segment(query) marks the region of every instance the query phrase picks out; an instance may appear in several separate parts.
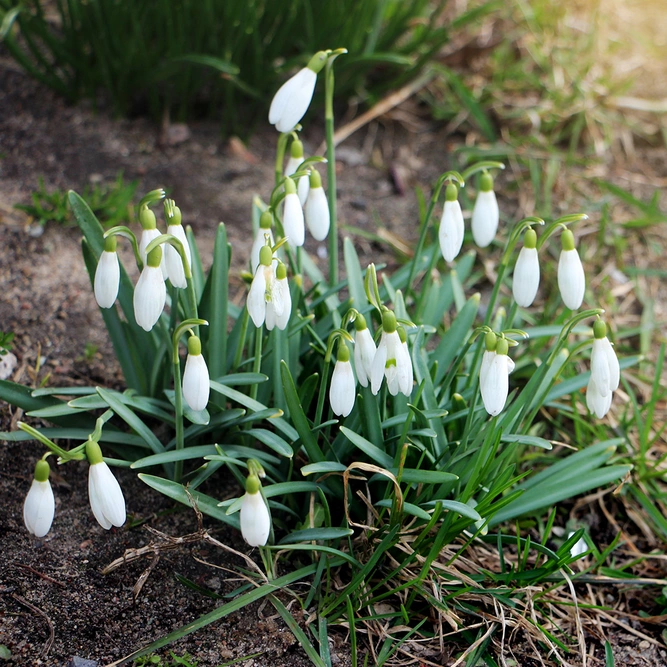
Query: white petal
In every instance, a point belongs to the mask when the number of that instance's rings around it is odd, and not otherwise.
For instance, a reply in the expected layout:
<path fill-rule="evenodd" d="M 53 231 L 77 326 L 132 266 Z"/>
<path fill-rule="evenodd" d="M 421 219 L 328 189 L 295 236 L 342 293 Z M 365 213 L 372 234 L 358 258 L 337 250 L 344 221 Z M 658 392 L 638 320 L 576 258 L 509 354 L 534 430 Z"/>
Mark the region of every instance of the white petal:
<path fill-rule="evenodd" d="M 306 203 L 310 189 L 310 179 L 306 176 L 294 179 L 297 186 L 297 192 L 302 208 Z M 298 158 L 290 157 L 285 168 L 285 175 L 292 176 L 297 170 L 300 164 L 304 161 L 304 157 Z"/>
<path fill-rule="evenodd" d="M 459 254 L 463 242 L 464 234 L 464 221 L 459 201 L 445 201 L 439 229 L 439 241 L 442 254 L 444 259 L 449 262 L 453 261 Z"/>
<path fill-rule="evenodd" d="M 610 373 L 609 382 L 611 390 L 614 391 L 618 388 L 620 381 L 620 366 L 615 352 L 611 343 L 605 336 L 602 340 L 602 346 L 607 357 Z"/>
<path fill-rule="evenodd" d="M 403 355 L 399 334 L 395 331 L 394 332 L 386 334 L 387 358 L 385 365 L 385 376 L 389 393 L 393 396 L 397 395 L 401 389 L 404 378 L 399 368 L 399 361 Z"/>
<path fill-rule="evenodd" d="M 146 331 L 150 331 L 158 320 L 164 308 L 166 297 L 166 289 L 160 268 L 146 265 L 143 270 L 134 291 L 133 300 L 135 318 L 138 324 Z"/>
<path fill-rule="evenodd" d="M 613 393 L 610 391 L 606 396 L 602 396 L 592 376 L 588 384 L 586 396 L 587 408 L 600 419 L 606 415 L 611 406 Z"/>
<path fill-rule="evenodd" d="M 533 302 L 536 296 L 539 285 L 540 277 L 540 270 L 537 249 L 523 247 L 520 252 L 515 267 L 513 277 L 513 293 L 514 299 L 519 306 L 524 307 L 529 307 Z"/>
<path fill-rule="evenodd" d="M 94 516 L 104 529 L 109 529 L 112 525 L 119 527 L 125 523 L 126 515 L 124 496 L 117 480 L 105 462 L 101 462 L 90 466 L 89 471 L 89 499 Z"/>
<path fill-rule="evenodd" d="M 362 387 L 366 387 L 371 378 L 373 360 L 376 353 L 376 348 L 372 337 L 368 328 L 359 331 L 355 331 L 354 361 L 357 378 Z"/>
<path fill-rule="evenodd" d="M 485 383 L 486 377 L 491 364 L 494 358 L 495 358 L 496 352 L 494 351 L 485 350 L 483 355 L 481 364 L 480 369 L 480 386 Z"/>
<path fill-rule="evenodd" d="M 277 329 L 285 330 L 289 322 L 292 308 L 292 301 L 287 278 L 282 279 L 275 282 L 282 285 L 281 286 L 282 312 L 280 314 L 276 313 L 276 318 L 275 325 L 279 328 Z"/>
<path fill-rule="evenodd" d="M 152 240 L 153 240 L 162 234 L 157 228 L 154 229 L 144 230 L 143 229 L 139 245 L 139 250 L 140 256 L 144 265 L 147 265 L 147 257 L 146 248 Z M 167 280 L 167 272 L 165 262 L 164 246 L 163 249 L 163 253 L 160 266 L 164 280 Z"/>
<path fill-rule="evenodd" d="M 266 245 L 266 240 L 265 236 L 268 234 L 272 247 L 275 243 L 272 230 L 268 230 L 259 228 L 256 235 L 251 249 L 250 260 L 252 274 L 254 275 L 260 262 L 259 257 L 260 251 L 262 246 Z"/>
<path fill-rule="evenodd" d="M 206 408 L 208 402 L 210 390 L 209 379 L 209 374 L 206 362 L 202 354 L 192 355 L 188 354 L 183 374 L 182 385 L 183 397 L 188 406 L 194 411 L 200 411 Z"/>
<path fill-rule="evenodd" d="M 266 281 L 264 267 L 260 265 L 256 271 L 247 299 L 247 310 L 256 327 L 261 327 L 264 322 L 266 315 Z"/>
<path fill-rule="evenodd" d="M 594 382 L 600 395 L 605 397 L 612 392 L 611 379 L 612 374 L 609 363 L 609 357 L 602 339 L 595 339 L 593 343 L 591 358 L 591 378 Z"/>
<path fill-rule="evenodd" d="M 53 521 L 55 509 L 55 501 L 52 489 L 48 480 L 41 482 L 33 479 L 31 486 L 24 503 L 23 514 L 24 522 L 29 532 L 37 537 L 44 537 L 49 531 Z"/>
<path fill-rule="evenodd" d="M 481 248 L 487 247 L 494 239 L 497 231 L 499 219 L 499 210 L 495 193 L 493 190 L 479 192 L 473 209 L 471 226 L 474 241 Z"/>
<path fill-rule="evenodd" d="M 269 122 L 274 125 L 279 132 L 288 132 L 292 130 L 305 114 L 312 99 L 317 77 L 316 73 L 306 67 L 302 69 L 282 85 L 273 98 L 269 112 Z"/>
<path fill-rule="evenodd" d="M 401 343 L 401 354 L 397 362 L 399 374 L 399 389 L 405 396 L 409 397 L 411 394 L 414 382 L 414 377 L 412 363 L 408 346 L 407 341 Z"/>
<path fill-rule="evenodd" d="M 265 502 L 260 492 L 252 494 L 247 493 L 243 496 L 241 505 L 240 516 L 240 524 L 242 535 L 246 542 L 251 546 L 264 546 L 269 538 L 271 523 L 269 512 Z"/>
<path fill-rule="evenodd" d="M 576 558 L 586 553 L 589 549 L 587 544 L 583 537 L 582 537 L 571 547 L 570 552 L 572 557 Z M 574 535 L 572 531 L 568 533 L 568 539 Z"/>
<path fill-rule="evenodd" d="M 102 308 L 111 308 L 116 300 L 118 294 L 120 281 L 120 268 L 117 252 L 103 251 L 100 257 L 96 270 L 94 280 L 94 292 L 97 303 Z"/>
<path fill-rule="evenodd" d="M 384 378 L 388 351 L 387 350 L 386 334 L 383 332 L 375 355 L 373 360 L 371 372 L 371 392 L 375 395 L 379 392 L 383 378 Z"/>
<path fill-rule="evenodd" d="M 305 207 L 305 220 L 312 236 L 318 241 L 323 241 L 328 235 L 330 224 L 330 220 L 329 209 L 326 194 L 321 186 L 316 188 L 311 188 Z"/>
<path fill-rule="evenodd" d="M 350 414 L 354 406 L 356 391 L 356 385 L 352 366 L 349 361 L 337 361 L 335 364 L 330 387 L 329 398 L 332 410 L 336 415 L 346 417 Z"/>
<path fill-rule="evenodd" d="M 509 385 L 508 378 L 508 357 L 504 354 L 496 354 L 488 368 L 485 378 L 485 382 L 480 385 L 481 393 L 484 406 L 488 414 L 494 416 L 500 413 L 504 408 L 507 398 Z"/>
<path fill-rule="evenodd" d="M 304 216 L 300 201 L 297 193 L 290 193 L 285 196 L 284 202 L 283 229 L 289 244 L 292 248 L 303 245 L 305 240 L 305 225 Z"/>
<path fill-rule="evenodd" d="M 558 284 L 562 299 L 566 306 L 572 310 L 578 309 L 582 304 L 585 291 L 585 276 L 584 269 L 577 250 L 561 250 L 558 268 Z"/>

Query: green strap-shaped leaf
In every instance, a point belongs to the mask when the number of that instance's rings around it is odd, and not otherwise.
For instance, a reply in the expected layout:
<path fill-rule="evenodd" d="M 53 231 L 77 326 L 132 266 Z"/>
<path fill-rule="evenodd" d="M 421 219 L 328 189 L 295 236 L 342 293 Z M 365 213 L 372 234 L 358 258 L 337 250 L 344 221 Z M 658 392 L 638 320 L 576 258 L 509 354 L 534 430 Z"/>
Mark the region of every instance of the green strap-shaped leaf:
<path fill-rule="evenodd" d="M 350 442 L 367 455 L 373 463 L 388 470 L 393 466 L 393 458 L 362 436 L 344 426 L 340 426 L 340 430 Z"/>

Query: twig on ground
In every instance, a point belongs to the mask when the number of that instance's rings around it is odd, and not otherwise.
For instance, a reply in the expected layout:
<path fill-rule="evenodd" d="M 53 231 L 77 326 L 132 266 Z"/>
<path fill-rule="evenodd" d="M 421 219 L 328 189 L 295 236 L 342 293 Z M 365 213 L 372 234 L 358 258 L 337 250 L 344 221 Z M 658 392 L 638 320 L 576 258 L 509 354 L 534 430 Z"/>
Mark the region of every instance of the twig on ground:
<path fill-rule="evenodd" d="M 49 631 L 49 638 L 45 643 L 40 655 L 43 659 L 48 654 L 55 639 L 54 627 L 50 619 L 45 612 L 15 593 L 10 594 L 17 602 L 31 610 L 34 614 L 43 618 L 47 624 Z"/>

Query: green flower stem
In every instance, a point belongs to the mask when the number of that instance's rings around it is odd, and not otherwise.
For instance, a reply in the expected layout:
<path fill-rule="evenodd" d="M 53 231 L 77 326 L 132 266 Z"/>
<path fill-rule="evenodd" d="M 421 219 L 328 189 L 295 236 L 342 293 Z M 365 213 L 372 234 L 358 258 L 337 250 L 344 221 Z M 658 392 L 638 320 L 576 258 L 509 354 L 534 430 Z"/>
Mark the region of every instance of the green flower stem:
<path fill-rule="evenodd" d="M 584 214 L 571 214 L 557 219 L 548 225 L 538 239 L 537 248 L 539 251 L 551 236 L 560 228 L 566 228 L 567 225 L 588 219 L 588 215 Z"/>
<path fill-rule="evenodd" d="M 260 373 L 261 369 L 263 338 L 263 325 L 255 330 L 255 347 L 253 365 L 253 373 Z M 258 386 L 257 384 L 252 384 L 250 390 L 250 396 L 254 401 L 257 398 Z"/>
<path fill-rule="evenodd" d="M 461 175 L 466 182 L 470 177 L 476 173 L 490 169 L 505 169 L 505 165 L 503 163 L 495 161 L 482 161 L 472 165 L 463 171 Z"/>
<path fill-rule="evenodd" d="M 137 239 L 134 233 L 126 226 L 116 226 L 105 232 L 103 238 L 106 239 L 111 236 L 121 236 L 128 239 L 132 246 L 137 265 L 140 271 L 143 269 L 143 262 L 140 255 Z"/>
<path fill-rule="evenodd" d="M 243 353 L 245 346 L 249 321 L 249 314 L 245 306 L 241 315 L 242 319 L 241 330 L 239 340 L 240 342 L 236 350 L 232 365 L 232 369 L 236 370 L 241 364 L 243 357 Z"/>
<path fill-rule="evenodd" d="M 276 326 L 270 333 L 272 340 L 273 349 L 272 362 L 274 390 L 274 399 L 276 407 L 280 408 L 283 412 L 287 413 L 287 408 L 282 387 L 280 364 L 284 357 L 283 356 L 287 351 L 287 347 L 285 344 L 285 334 Z M 289 358 L 285 358 L 285 361 L 289 367 Z"/>
<path fill-rule="evenodd" d="M 291 132 L 281 134 L 278 140 L 276 151 L 275 172 L 275 185 L 277 186 L 283 177 L 283 170 L 284 158 L 289 138 L 290 138 Z"/>
<path fill-rule="evenodd" d="M 323 363 L 321 380 L 320 385 L 320 390 L 318 396 L 314 425 L 317 426 L 322 422 L 322 418 L 324 407 L 324 401 L 327 394 L 327 387 L 330 368 L 330 360 L 327 355 Z"/>

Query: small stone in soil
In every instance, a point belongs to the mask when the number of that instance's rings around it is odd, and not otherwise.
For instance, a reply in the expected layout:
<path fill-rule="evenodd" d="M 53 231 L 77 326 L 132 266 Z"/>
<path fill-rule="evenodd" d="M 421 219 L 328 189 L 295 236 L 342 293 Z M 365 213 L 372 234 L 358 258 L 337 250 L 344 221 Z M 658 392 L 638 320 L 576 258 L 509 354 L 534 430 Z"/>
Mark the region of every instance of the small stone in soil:
<path fill-rule="evenodd" d="M 67 666 L 68 667 L 99 667 L 99 663 L 96 661 L 78 657 L 79 656 L 74 656 L 76 657 L 71 658 Z"/>

